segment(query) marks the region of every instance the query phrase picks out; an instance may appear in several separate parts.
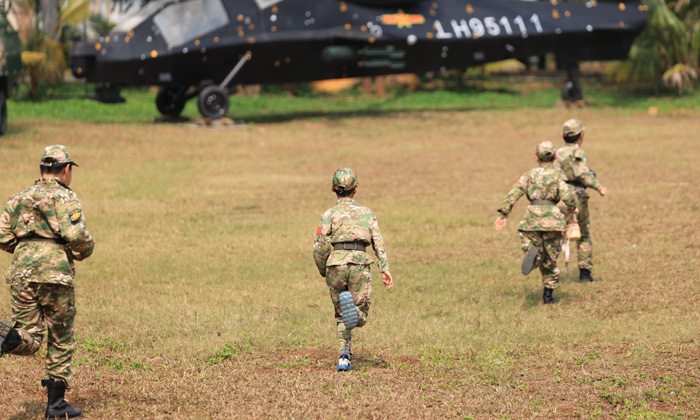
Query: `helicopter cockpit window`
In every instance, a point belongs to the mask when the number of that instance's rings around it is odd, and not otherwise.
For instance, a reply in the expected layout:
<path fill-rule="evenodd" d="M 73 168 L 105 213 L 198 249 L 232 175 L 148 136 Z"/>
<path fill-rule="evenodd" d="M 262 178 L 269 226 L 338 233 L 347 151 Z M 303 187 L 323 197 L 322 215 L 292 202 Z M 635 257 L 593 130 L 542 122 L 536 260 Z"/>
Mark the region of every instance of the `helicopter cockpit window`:
<path fill-rule="evenodd" d="M 127 32 L 133 29 L 155 13 L 168 2 L 161 0 L 156 0 L 148 3 L 142 8 L 131 7 L 129 14 L 117 24 L 113 30 L 115 32 Z"/>
<path fill-rule="evenodd" d="M 260 10 L 263 10 L 276 4 L 284 0 L 255 0 L 255 1 L 257 5 Z"/>
<path fill-rule="evenodd" d="M 198 37 L 228 24 L 229 20 L 228 15 L 223 5 L 221 0 L 192 0 L 175 3 L 167 7 L 155 16 L 153 20 L 160 30 L 163 37 L 168 44 L 172 46 L 179 46 Z"/>

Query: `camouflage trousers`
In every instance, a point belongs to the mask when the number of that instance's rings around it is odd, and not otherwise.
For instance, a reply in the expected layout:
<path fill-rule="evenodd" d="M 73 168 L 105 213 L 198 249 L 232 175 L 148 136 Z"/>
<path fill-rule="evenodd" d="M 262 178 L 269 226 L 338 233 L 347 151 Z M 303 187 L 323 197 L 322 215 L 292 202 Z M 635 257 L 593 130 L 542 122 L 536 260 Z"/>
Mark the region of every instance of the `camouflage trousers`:
<path fill-rule="evenodd" d="M 577 256 L 579 269 L 587 269 L 592 271 L 593 267 L 592 247 L 593 243 L 590 231 L 590 215 L 588 205 L 588 197 L 586 196 L 577 195 L 576 200 L 576 205 L 579 210 L 579 214 L 577 216 L 581 234 L 581 238 L 577 241 Z"/>
<path fill-rule="evenodd" d="M 331 299 L 334 306 L 336 325 L 340 347 L 340 352 L 346 351 L 352 353 L 351 344 L 351 330 L 347 330 L 342 321 L 342 310 L 339 301 L 339 294 L 346 290 L 350 292 L 354 302 L 359 311 L 358 318 L 357 327 L 362 327 L 366 323 L 371 302 L 371 294 L 372 290 L 370 265 L 363 265 L 350 264 L 346 265 L 334 266 L 327 267 L 327 272 L 326 281 L 329 288 Z"/>
<path fill-rule="evenodd" d="M 540 253 L 540 257 L 539 268 L 542 275 L 543 284 L 545 288 L 554 289 L 558 287 L 559 281 L 559 270 L 557 266 L 557 261 L 561 248 L 561 243 L 564 232 L 554 231 L 520 231 L 521 246 L 524 253 L 526 253 L 531 245 L 537 247 Z"/>
<path fill-rule="evenodd" d="M 76 347 L 76 343 L 73 337 L 74 321 L 76 312 L 73 286 L 43 283 L 22 283 L 10 285 L 11 301 L 14 322 L 21 339 L 20 344 L 9 353 L 14 355 L 27 356 L 34 354 L 40 349 L 44 335 L 48 327 L 46 366 L 48 377 L 63 381 L 69 385 L 72 374 L 70 367 L 72 356 Z"/>

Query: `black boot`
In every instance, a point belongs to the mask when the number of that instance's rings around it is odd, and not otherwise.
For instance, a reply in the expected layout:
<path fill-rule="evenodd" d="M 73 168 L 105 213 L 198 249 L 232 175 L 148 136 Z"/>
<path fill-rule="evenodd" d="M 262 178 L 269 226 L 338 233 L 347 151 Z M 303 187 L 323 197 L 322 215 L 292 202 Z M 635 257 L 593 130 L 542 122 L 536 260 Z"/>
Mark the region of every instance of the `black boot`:
<path fill-rule="evenodd" d="M 14 323 L 10 321 L 0 321 L 0 357 L 4 354 L 11 351 L 17 347 L 20 342 L 20 338 L 19 334 L 16 329 L 13 328 Z"/>
<path fill-rule="evenodd" d="M 559 300 L 555 298 L 553 298 L 552 293 L 553 293 L 553 289 L 548 288 L 544 288 L 543 296 L 544 304 L 554 304 L 559 302 Z"/>
<path fill-rule="evenodd" d="M 591 272 L 589 269 L 581 268 L 580 271 L 580 275 L 579 280 L 581 283 L 592 282 L 597 280 L 595 278 L 591 276 Z"/>
<path fill-rule="evenodd" d="M 536 267 L 538 263 L 539 249 L 536 247 L 531 245 L 524 257 L 521 266 L 521 271 L 523 275 L 527 275 Z"/>
<path fill-rule="evenodd" d="M 48 403 L 45 415 L 45 419 L 55 419 L 53 418 L 67 419 L 82 418 L 82 410 L 78 408 L 74 408 L 64 400 L 66 386 L 64 382 L 60 380 L 49 379 L 47 380 L 42 380 L 42 386 L 47 387 L 48 397 Z"/>

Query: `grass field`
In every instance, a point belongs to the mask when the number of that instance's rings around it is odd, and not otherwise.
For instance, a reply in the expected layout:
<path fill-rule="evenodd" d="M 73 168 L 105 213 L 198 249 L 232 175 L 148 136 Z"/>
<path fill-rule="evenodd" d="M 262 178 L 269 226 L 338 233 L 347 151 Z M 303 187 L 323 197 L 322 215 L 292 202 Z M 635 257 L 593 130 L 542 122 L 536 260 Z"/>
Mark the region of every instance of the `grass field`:
<path fill-rule="evenodd" d="M 387 419 L 413 418 L 506 419 L 534 418 L 691 419 L 700 417 L 700 244 L 698 178 L 700 110 L 667 108 L 657 117 L 648 116 L 645 106 L 567 110 L 544 106 L 530 108 L 377 110 L 334 114 L 313 110 L 307 118 L 286 118 L 281 110 L 273 122 L 263 119 L 227 130 L 195 128 L 193 124 L 150 124 L 156 110 L 137 101 L 138 114 L 101 118 L 94 112 L 69 118 L 59 100 L 36 104 L 10 103 L 10 132 L 0 140 L 2 163 L 0 198 L 28 187 L 37 176 L 40 149 L 55 142 L 67 145 L 78 164 L 71 185 L 81 197 L 89 228 L 97 243 L 94 256 L 78 265 L 76 338 L 73 387 L 66 397 L 90 418 L 204 418 Z M 518 270 L 521 256 L 516 228 L 526 204 L 518 203 L 504 232 L 493 231 L 496 209 L 514 181 L 534 164 L 534 146 L 543 139 L 560 143 L 561 123 L 574 116 L 588 127 L 585 144 L 591 164 L 610 191 L 603 199 L 593 191 L 591 202 L 597 283 L 578 284 L 576 268 L 562 277 L 558 305 L 544 307 L 539 275 L 522 276 Z M 374 294 L 368 325 L 354 333 L 355 370 L 343 374 L 333 371 L 337 356 L 332 309 L 324 280 L 318 276 L 310 253 L 319 215 L 336 201 L 329 188 L 332 171 L 343 166 L 355 168 L 361 181 L 356 199 L 376 211 L 388 250 L 395 288 L 386 291 L 374 266 Z M 43 351 L 31 358 L 6 357 L 0 360 L 0 414 L 12 420 L 39 418 L 45 408 Z M 8 288 L 0 288 L 0 318 L 10 317 Z M 0 265 L 8 267 L 11 255 L 1 255 Z"/>

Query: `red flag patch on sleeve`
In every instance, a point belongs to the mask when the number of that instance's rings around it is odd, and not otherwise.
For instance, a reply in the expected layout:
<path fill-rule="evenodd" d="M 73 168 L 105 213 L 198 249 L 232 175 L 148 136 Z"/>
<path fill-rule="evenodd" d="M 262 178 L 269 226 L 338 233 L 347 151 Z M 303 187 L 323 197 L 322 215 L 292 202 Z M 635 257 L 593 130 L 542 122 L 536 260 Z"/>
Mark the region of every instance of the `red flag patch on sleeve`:
<path fill-rule="evenodd" d="M 81 216 L 81 210 L 76 210 L 68 214 L 69 218 L 69 220 L 74 223 L 80 220 Z"/>
<path fill-rule="evenodd" d="M 321 234 L 322 230 L 321 226 L 319 225 L 317 229 L 316 234 Z"/>

